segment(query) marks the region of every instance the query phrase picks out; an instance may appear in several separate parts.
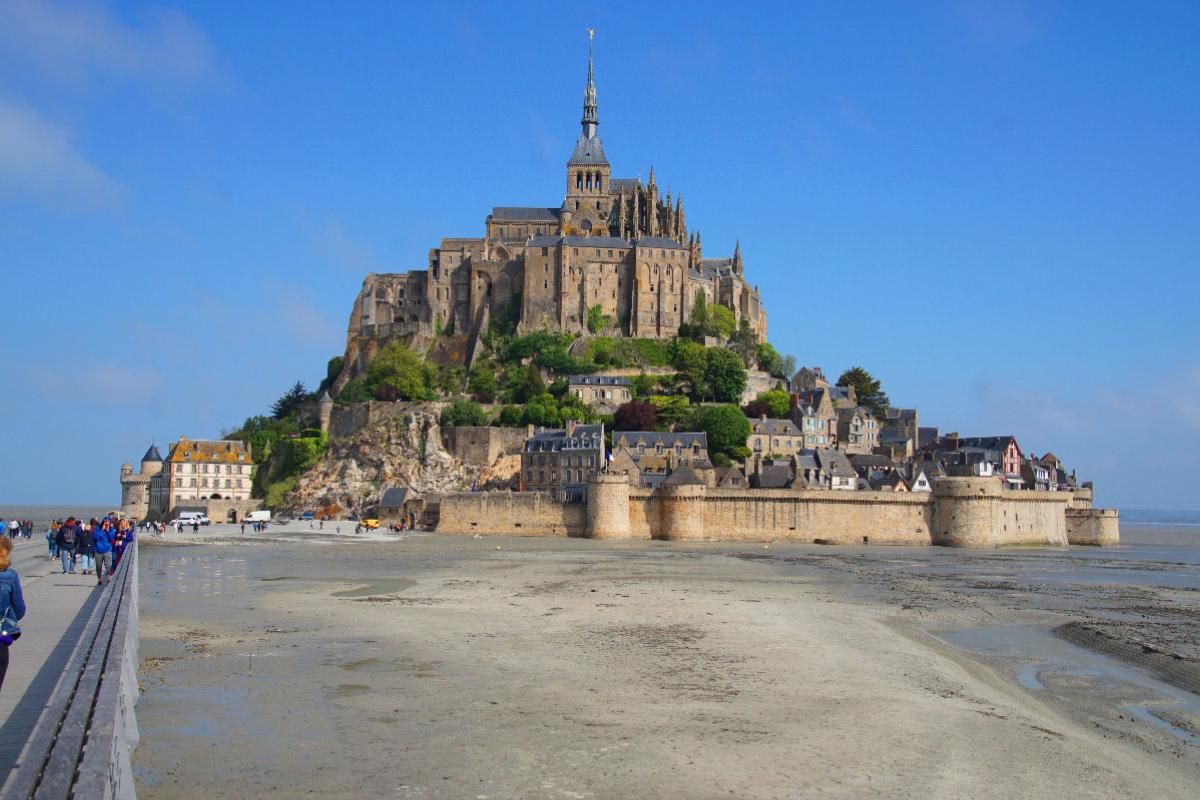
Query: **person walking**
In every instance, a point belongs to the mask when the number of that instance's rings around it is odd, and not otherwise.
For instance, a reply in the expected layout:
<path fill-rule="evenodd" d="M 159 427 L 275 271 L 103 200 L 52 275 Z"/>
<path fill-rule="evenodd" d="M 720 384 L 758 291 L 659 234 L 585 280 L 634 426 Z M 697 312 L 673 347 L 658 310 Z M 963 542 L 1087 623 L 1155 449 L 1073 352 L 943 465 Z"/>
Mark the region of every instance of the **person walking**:
<path fill-rule="evenodd" d="M 96 566 L 97 586 L 110 582 L 113 568 L 113 532 L 110 521 L 106 519 L 102 522 L 99 530 L 95 533 L 94 540 Z"/>
<path fill-rule="evenodd" d="M 45 538 L 48 546 L 48 556 L 49 560 L 54 560 L 57 556 L 56 536 L 60 522 L 54 521 L 49 525 L 45 534 Z"/>
<path fill-rule="evenodd" d="M 18 574 L 11 567 L 11 550 L 14 543 L 6 536 L 0 535 L 0 689 L 2 686 L 9 662 L 9 649 L 12 644 L 21 634 L 19 620 L 25 616 L 26 608 Z"/>
<path fill-rule="evenodd" d="M 94 519 L 81 529 L 76 544 L 76 555 L 82 574 L 86 575 L 91 573 L 94 567 L 94 533 L 99 528 Z"/>
<path fill-rule="evenodd" d="M 73 517 L 69 517 L 59 530 L 56 539 L 57 548 L 62 564 L 62 574 L 75 574 L 75 549 L 77 538 L 79 534 L 79 527 Z"/>

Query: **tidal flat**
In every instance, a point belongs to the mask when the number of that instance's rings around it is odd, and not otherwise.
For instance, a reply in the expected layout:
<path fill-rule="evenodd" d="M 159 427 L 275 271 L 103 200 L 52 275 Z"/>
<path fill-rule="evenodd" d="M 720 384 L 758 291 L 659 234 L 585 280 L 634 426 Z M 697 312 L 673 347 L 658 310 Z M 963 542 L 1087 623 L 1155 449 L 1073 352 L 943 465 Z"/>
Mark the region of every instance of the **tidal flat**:
<path fill-rule="evenodd" d="M 137 711 L 142 738 L 134 759 L 142 799 L 206 796 L 491 798 L 1060 797 L 1194 797 L 1200 769 L 1200 532 L 1127 529 L 1122 547 L 969 551 L 936 548 L 834 547 L 786 544 L 629 542 L 410 534 L 395 537 L 280 528 L 256 537 L 218 528 L 199 538 L 147 543 L 141 554 L 142 696 Z"/>

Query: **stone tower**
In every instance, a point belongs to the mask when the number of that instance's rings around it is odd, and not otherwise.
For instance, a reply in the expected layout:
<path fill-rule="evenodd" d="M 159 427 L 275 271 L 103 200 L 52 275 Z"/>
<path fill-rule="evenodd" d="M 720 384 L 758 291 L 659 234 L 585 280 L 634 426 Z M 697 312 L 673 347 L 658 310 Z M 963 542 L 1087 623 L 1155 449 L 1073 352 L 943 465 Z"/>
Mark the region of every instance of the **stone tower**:
<path fill-rule="evenodd" d="M 150 484 L 151 478 L 160 473 L 163 467 L 163 460 L 157 446 L 152 443 L 141 460 L 139 473 L 134 473 L 131 464 L 122 464 L 120 470 L 121 498 L 121 514 L 134 519 L 145 519 L 149 513 Z"/>
<path fill-rule="evenodd" d="M 318 405 L 319 423 L 320 431 L 324 434 L 328 434 L 330 428 L 332 411 L 334 404 L 332 399 L 326 390 L 319 400 Z"/>
<path fill-rule="evenodd" d="M 588 73 L 584 96 L 581 132 L 567 165 L 566 178 L 566 194 L 562 209 L 562 222 L 567 232 L 589 235 L 608 235 L 608 222 L 611 208 L 609 195 L 611 168 L 605 155 L 602 142 L 598 134 L 598 110 L 594 77 L 593 49 L 589 42 Z M 589 29 L 589 38 L 595 33 Z"/>

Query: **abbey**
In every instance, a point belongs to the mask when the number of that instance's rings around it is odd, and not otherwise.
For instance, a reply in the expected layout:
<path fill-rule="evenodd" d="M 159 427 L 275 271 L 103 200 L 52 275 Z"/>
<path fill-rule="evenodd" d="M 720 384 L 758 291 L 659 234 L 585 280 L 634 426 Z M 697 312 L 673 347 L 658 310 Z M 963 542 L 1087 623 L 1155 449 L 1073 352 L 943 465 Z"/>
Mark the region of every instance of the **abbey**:
<path fill-rule="evenodd" d="M 731 309 L 739 323 L 745 319 L 761 341 L 766 337 L 766 315 L 758 290 L 746 283 L 740 244 L 730 258 L 704 259 L 701 234 L 688 228 L 682 196 L 662 195 L 651 167 L 648 179 L 614 177 L 600 137 L 592 53 L 590 48 L 580 134 L 565 169 L 564 199 L 557 207 L 495 207 L 487 218 L 482 238 L 447 238 L 429 252 L 428 269 L 399 273 L 367 275 L 351 313 L 343 381 L 362 371 L 378 348 L 394 338 L 462 335 L 473 341 L 493 317 L 515 315 L 521 332 L 543 329 L 559 332 L 586 333 L 589 309 L 598 306 L 617 335 L 654 338 L 673 337 L 687 320 L 698 296 Z"/>

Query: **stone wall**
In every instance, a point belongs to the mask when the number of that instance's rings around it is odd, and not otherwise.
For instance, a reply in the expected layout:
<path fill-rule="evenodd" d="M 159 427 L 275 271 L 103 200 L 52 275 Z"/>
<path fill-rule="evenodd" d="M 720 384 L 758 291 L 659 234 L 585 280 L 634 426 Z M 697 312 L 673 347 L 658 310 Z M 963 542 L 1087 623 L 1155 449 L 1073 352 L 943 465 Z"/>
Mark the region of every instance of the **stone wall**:
<path fill-rule="evenodd" d="M 1068 542 L 1073 545 L 1110 546 L 1119 544 L 1119 518 L 1117 510 L 1113 509 L 1070 508 L 1066 510 L 1065 518 Z"/>
<path fill-rule="evenodd" d="M 1115 511 L 1067 508 L 1076 500 L 1071 492 L 1004 491 L 993 479 L 949 478 L 935 480 L 934 493 L 842 492 L 811 490 L 715 490 L 700 486 L 667 486 L 654 490 L 631 488 L 621 476 L 600 474 L 589 483 L 589 504 L 563 506 L 538 493 L 477 493 L 444 496 L 452 509 L 448 517 L 444 509 L 439 532 L 532 535 L 567 535 L 609 539 L 755 541 L 780 540 L 832 544 L 936 545 L 989 548 L 1020 545 L 1115 544 L 1119 539 Z"/>
<path fill-rule="evenodd" d="M 442 434 L 446 449 L 461 461 L 467 464 L 479 466 L 489 466 L 502 456 L 519 455 L 523 450 L 526 439 L 532 435 L 532 429 L 523 428 L 507 428 L 484 426 L 465 426 L 442 430 Z"/>
<path fill-rule="evenodd" d="M 441 495 L 437 532 L 451 534 L 497 534 L 527 536 L 583 536 L 586 528 L 585 520 L 586 508 L 585 504 L 560 504 L 544 493 L 534 492 L 517 493 L 500 491 L 492 492 L 450 493 Z"/>

